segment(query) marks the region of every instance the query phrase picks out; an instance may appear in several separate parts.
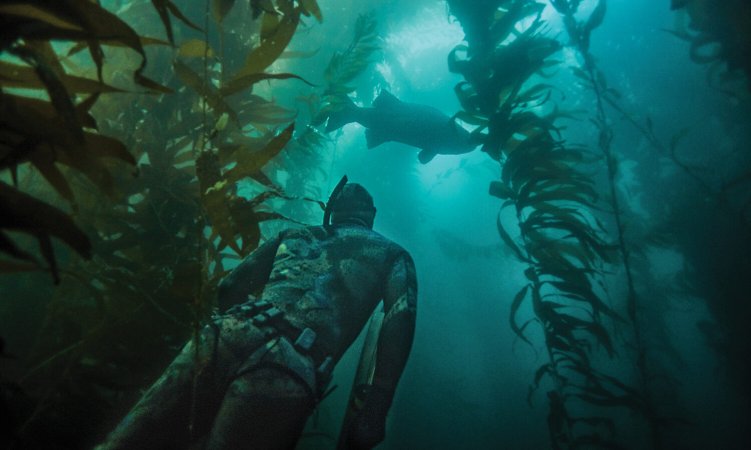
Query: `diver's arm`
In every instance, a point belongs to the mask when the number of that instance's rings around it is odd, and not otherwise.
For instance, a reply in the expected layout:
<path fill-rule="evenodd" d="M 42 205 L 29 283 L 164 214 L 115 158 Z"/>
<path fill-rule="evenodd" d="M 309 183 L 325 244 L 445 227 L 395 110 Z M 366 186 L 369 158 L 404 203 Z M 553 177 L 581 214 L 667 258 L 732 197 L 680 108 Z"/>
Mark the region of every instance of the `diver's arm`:
<path fill-rule="evenodd" d="M 398 382 L 407 361 L 411 349 L 415 327 L 417 286 L 414 264 L 410 255 L 404 251 L 395 261 L 386 284 L 383 300 L 385 315 L 378 341 L 373 386 L 385 394 L 390 405 Z"/>
<path fill-rule="evenodd" d="M 244 303 L 250 294 L 258 294 L 263 288 L 269 279 L 277 249 L 281 241 L 281 235 L 277 235 L 274 239 L 268 240 L 254 250 L 220 282 L 218 287 L 217 304 L 220 310 L 223 311 L 236 304 Z"/>
<path fill-rule="evenodd" d="M 367 388 L 362 407 L 348 427 L 348 433 L 344 450 L 370 450 L 384 439 L 386 416 L 391 405 L 397 384 L 404 368 L 411 349 L 415 326 L 417 286 L 414 265 L 409 255 L 405 252 L 396 258 L 387 280 L 383 297 L 385 315 L 379 336 L 373 383 Z"/>

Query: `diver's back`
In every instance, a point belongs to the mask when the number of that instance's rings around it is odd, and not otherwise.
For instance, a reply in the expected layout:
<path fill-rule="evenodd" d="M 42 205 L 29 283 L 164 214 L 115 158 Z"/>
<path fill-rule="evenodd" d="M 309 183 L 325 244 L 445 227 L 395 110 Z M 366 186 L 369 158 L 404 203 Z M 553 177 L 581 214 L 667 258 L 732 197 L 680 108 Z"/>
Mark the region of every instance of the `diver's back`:
<path fill-rule="evenodd" d="M 282 232 L 281 241 L 275 256 L 273 268 L 262 297 L 278 306 L 291 322 L 301 328 L 307 327 L 315 329 L 321 339 L 334 354 L 343 352 L 357 335 L 382 296 L 384 284 L 394 260 L 404 249 L 371 229 L 355 225 L 338 225 L 328 229 L 321 227 L 309 227 Z"/>

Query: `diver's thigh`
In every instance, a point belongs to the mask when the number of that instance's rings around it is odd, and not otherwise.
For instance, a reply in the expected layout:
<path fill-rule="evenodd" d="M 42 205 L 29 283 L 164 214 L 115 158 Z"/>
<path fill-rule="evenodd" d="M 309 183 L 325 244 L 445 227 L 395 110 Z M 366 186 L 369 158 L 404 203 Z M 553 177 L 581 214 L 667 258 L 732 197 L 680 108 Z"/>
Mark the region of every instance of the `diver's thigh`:
<path fill-rule="evenodd" d="M 148 389 L 101 446 L 96 447 L 97 450 L 132 449 L 149 449 L 160 450 L 185 448 L 188 443 L 186 430 L 189 424 L 189 415 L 182 413 L 189 410 L 193 370 L 191 361 L 180 354 L 153 385 Z"/>
<path fill-rule="evenodd" d="M 206 450 L 252 449 L 285 450 L 294 448 L 313 406 L 308 390 L 298 381 L 281 371 L 270 368 L 260 368 L 234 379 L 227 391 L 212 428 L 206 446 Z"/>
<path fill-rule="evenodd" d="M 97 450 L 132 449 L 147 449 L 162 450 L 187 448 L 192 434 L 199 435 L 202 428 L 205 433 L 214 415 L 204 417 L 218 408 L 216 397 L 222 397 L 216 393 L 216 377 L 211 362 L 213 358 L 216 337 L 214 332 L 207 328 L 202 334 L 197 353 L 193 341 L 188 342 L 155 383 L 149 388 L 106 440 Z M 189 432 L 192 424 L 195 432 Z"/>

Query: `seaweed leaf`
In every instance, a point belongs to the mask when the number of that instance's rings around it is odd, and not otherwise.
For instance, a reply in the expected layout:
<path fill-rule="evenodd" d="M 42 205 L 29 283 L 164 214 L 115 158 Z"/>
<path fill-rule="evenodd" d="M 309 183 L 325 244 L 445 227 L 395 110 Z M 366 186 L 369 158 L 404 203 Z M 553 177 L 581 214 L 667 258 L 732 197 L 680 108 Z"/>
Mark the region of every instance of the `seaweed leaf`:
<path fill-rule="evenodd" d="M 527 284 L 519 291 L 515 295 L 511 305 L 510 322 L 511 328 L 514 333 L 519 337 L 530 345 L 532 345 L 531 341 L 529 341 L 522 331 L 518 326 L 515 319 L 519 308 L 521 304 L 526 297 L 528 291 L 531 286 L 530 284 Z"/>
<path fill-rule="evenodd" d="M 235 3 L 235 0 L 212 0 L 211 6 L 214 19 L 217 23 L 221 23 L 229 12 L 233 7 Z"/>
<path fill-rule="evenodd" d="M 590 32 L 602 24 L 606 14 L 606 0 L 599 0 L 595 8 L 587 20 L 587 21 L 583 27 L 583 32 L 589 33 Z"/>
<path fill-rule="evenodd" d="M 242 91 L 251 87 L 255 84 L 263 80 L 280 79 L 297 79 L 311 86 L 316 86 L 299 76 L 289 73 L 274 74 L 266 73 L 253 73 L 236 78 L 224 84 L 219 90 L 219 94 L 222 96 L 228 96 Z"/>
<path fill-rule="evenodd" d="M 323 16 L 319 6 L 317 3 L 317 0 L 300 0 L 300 4 L 305 15 L 309 15 L 312 14 L 320 24 L 323 22 Z"/>
<path fill-rule="evenodd" d="M 198 39 L 191 39 L 182 43 L 178 49 L 177 54 L 181 57 L 213 57 L 214 53 L 210 46 L 208 46 L 204 40 Z"/>
<path fill-rule="evenodd" d="M 37 89 L 45 88 L 44 84 L 37 75 L 35 70 L 30 67 L 0 61 L 0 77 L 3 87 L 12 88 Z M 97 80 L 61 73 L 57 76 L 64 88 L 70 93 L 94 93 L 125 92 L 125 91 Z"/>
<path fill-rule="evenodd" d="M 195 91 L 219 114 L 227 114 L 234 122 L 239 124 L 237 113 L 228 105 L 216 89 L 204 80 L 195 72 L 185 64 L 177 59 L 174 63 L 175 74 L 180 78 L 180 80 Z"/>
<path fill-rule="evenodd" d="M 153 45 L 170 45 L 170 43 L 161 39 L 141 36 L 139 34 L 138 38 L 142 46 Z M 67 56 L 71 56 L 87 48 L 89 42 L 85 41 L 76 44 L 67 51 Z M 99 40 L 102 44 L 115 47 L 128 47 L 120 41 L 104 37 Z"/>
<path fill-rule="evenodd" d="M 500 42 L 506 40 L 510 34 L 515 33 L 515 27 L 519 22 L 532 15 L 539 15 L 544 8 L 544 4 L 533 2 L 513 2 L 507 11 L 498 11 L 491 26 L 489 28 L 491 38 L 493 42 Z"/>
<path fill-rule="evenodd" d="M 276 136 L 270 140 L 268 144 L 260 151 L 251 153 L 245 152 L 237 155 L 237 165 L 224 174 L 224 179 L 229 183 L 233 183 L 245 177 L 254 177 L 259 171 L 264 166 L 283 149 L 292 137 L 294 130 L 294 122 Z"/>
<path fill-rule="evenodd" d="M 99 187 L 110 195 L 114 194 L 111 175 L 99 158 L 116 158 L 131 164 L 135 164 L 135 160 L 122 143 L 115 139 L 87 131 L 82 134 L 83 142 L 79 141 L 63 123 L 55 115 L 54 109 L 46 102 L 29 98 L 3 95 L 2 105 L 5 109 L 2 113 L 5 120 L 4 129 L 26 137 L 0 160 L 0 167 L 11 167 L 25 160 L 42 163 L 43 168 L 49 169 L 45 173 L 51 176 L 50 180 L 56 188 L 62 186 L 50 167 L 51 161 L 56 161 L 74 168 L 81 172 Z M 83 116 L 93 101 L 87 101 L 76 107 L 76 113 Z M 59 192 L 66 198 L 70 197 L 69 189 L 64 188 Z M 37 127 L 41 123 L 45 124 L 44 128 Z"/>
<path fill-rule="evenodd" d="M 516 193 L 510 188 L 500 181 L 491 181 L 489 188 L 489 194 L 496 197 L 500 198 L 501 200 L 516 199 Z"/>
<path fill-rule="evenodd" d="M 12 230 L 30 234 L 37 238 L 42 252 L 50 267 L 55 283 L 59 282 L 59 276 L 57 272 L 57 266 L 50 242 L 50 235 L 59 238 L 84 258 L 91 258 L 91 243 L 86 235 L 65 213 L 54 207 L 16 189 L 0 181 L 0 229 Z M 0 237 L 0 250 L 18 258 L 32 260 L 29 254 L 20 250 L 12 244 L 4 233 Z"/>
<path fill-rule="evenodd" d="M 502 224 L 501 217 L 499 212 L 497 216 L 497 228 L 502 239 L 506 245 L 510 248 L 520 261 L 528 261 L 528 258 L 525 257 L 517 245 L 505 229 Z"/>
<path fill-rule="evenodd" d="M 83 31 L 81 27 L 72 21 L 65 20 L 68 18 L 46 9 L 42 6 L 37 6 L 33 4 L 25 3 L 0 4 L 0 13 L 4 16 L 16 16 L 47 24 L 53 27 L 53 29 L 79 32 Z"/>
<path fill-rule="evenodd" d="M 164 26 L 169 42 L 174 46 L 174 39 L 171 21 L 170 22 L 169 12 L 187 25 L 195 30 L 202 31 L 201 28 L 196 25 L 185 16 L 182 13 L 172 1 L 168 0 L 151 0 L 153 5 L 157 12 Z"/>
<path fill-rule="evenodd" d="M 340 88 L 337 94 L 344 95 L 355 89 L 347 85 L 360 75 L 369 64 L 371 55 L 380 49 L 377 31 L 377 21 L 372 13 L 358 16 L 355 26 L 354 35 L 347 48 L 342 52 L 337 52 L 331 58 L 324 72 L 324 78 L 329 84 L 329 92 L 334 93 L 335 89 Z"/>
<path fill-rule="evenodd" d="M 264 14 L 263 20 L 260 45 L 252 50 L 247 56 L 244 65 L 234 76 L 233 80 L 240 79 L 245 76 L 262 72 L 268 68 L 283 52 L 291 40 L 299 23 L 299 9 L 284 15 L 280 20 L 271 14 Z"/>
<path fill-rule="evenodd" d="M 28 46 L 13 45 L 9 49 L 10 53 L 20 58 L 31 66 L 48 93 L 52 104 L 58 114 L 62 119 L 72 136 L 79 141 L 83 140 L 82 130 L 71 97 L 60 80 L 58 75 L 50 64 L 42 58 L 44 57 Z"/>
<path fill-rule="evenodd" d="M 103 60 L 103 54 L 100 43 L 100 39 L 107 39 L 121 42 L 130 48 L 138 52 L 142 59 L 140 66 L 134 71 L 134 80 L 141 86 L 160 92 L 168 93 L 172 91 L 142 75 L 146 65 L 146 55 L 141 43 L 141 39 L 131 27 L 111 13 L 96 4 L 88 2 L 65 3 L 71 8 L 75 18 L 84 26 L 85 32 L 83 38 L 88 42 L 90 53 L 97 66 L 98 77 L 101 81 L 101 75 Z"/>

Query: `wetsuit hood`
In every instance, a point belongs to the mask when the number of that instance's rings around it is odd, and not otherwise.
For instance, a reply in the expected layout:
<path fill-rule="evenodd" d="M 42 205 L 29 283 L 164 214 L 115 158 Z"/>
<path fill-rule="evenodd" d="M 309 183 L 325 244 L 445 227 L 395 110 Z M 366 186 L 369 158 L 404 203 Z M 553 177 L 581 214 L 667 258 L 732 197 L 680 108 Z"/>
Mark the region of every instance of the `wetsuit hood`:
<path fill-rule="evenodd" d="M 344 224 L 346 223 L 353 224 L 357 224 L 372 228 L 376 210 L 372 197 L 366 189 L 361 185 L 357 183 L 347 183 L 346 175 L 332 193 L 327 206 L 327 213 L 324 218 L 324 225 L 328 226 L 328 217 L 330 213 L 332 225 Z"/>

